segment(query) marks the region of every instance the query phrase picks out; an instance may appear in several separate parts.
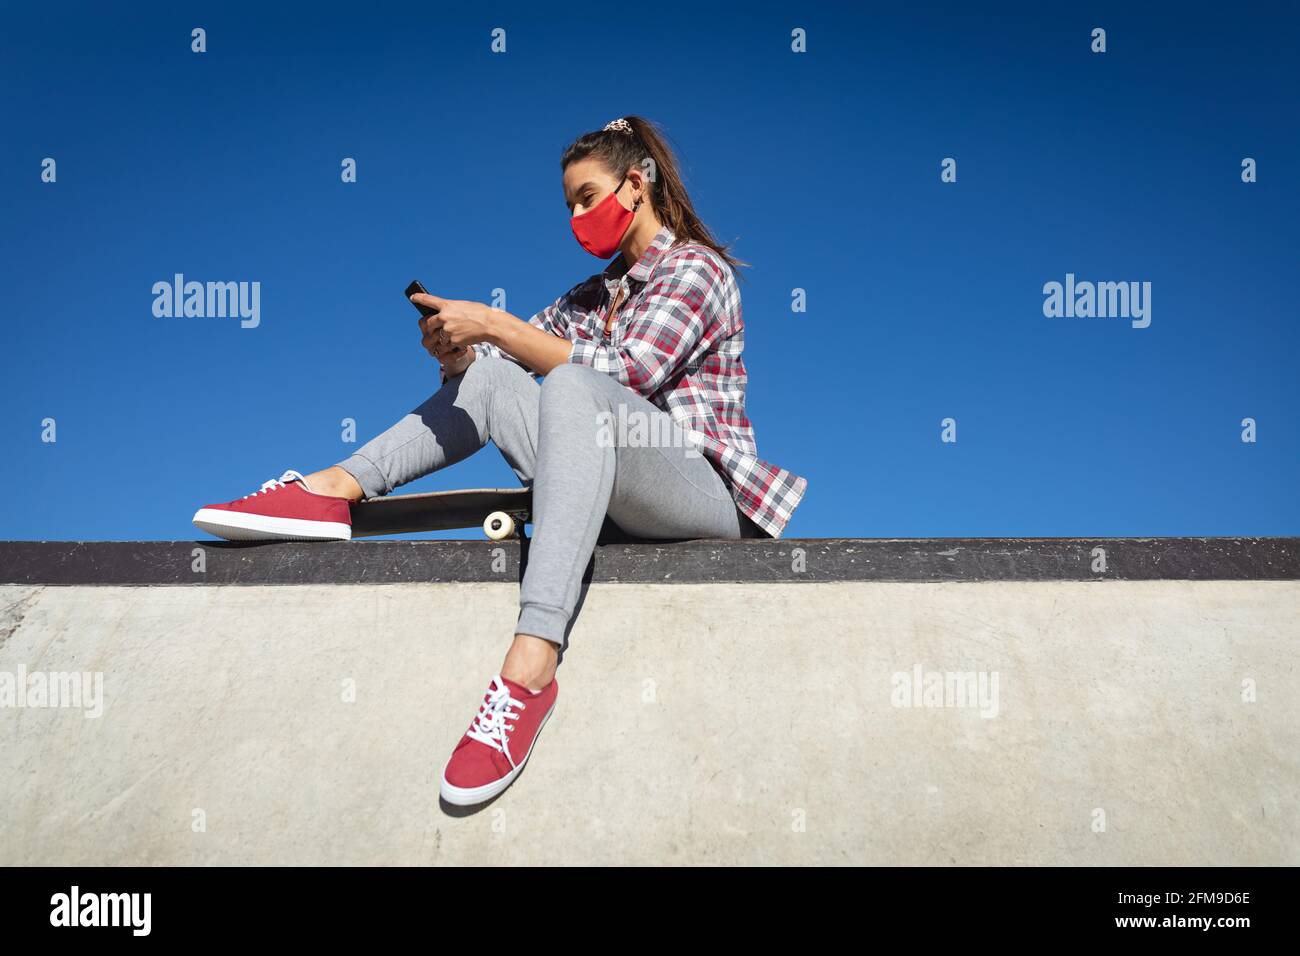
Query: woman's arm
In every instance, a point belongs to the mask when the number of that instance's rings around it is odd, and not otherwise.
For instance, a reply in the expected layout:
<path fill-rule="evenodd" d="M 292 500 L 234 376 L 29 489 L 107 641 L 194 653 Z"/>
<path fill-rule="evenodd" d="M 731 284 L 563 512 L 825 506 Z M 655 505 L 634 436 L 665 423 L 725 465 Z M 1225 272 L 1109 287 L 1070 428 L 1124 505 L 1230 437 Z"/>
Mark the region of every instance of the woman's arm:
<path fill-rule="evenodd" d="M 557 366 L 568 363 L 574 344 L 566 338 L 559 337 L 503 311 L 495 310 L 495 314 L 489 320 L 486 341 L 518 360 L 538 374 L 546 375 Z"/>
<path fill-rule="evenodd" d="M 480 350 L 489 355 L 505 353 L 504 357 L 517 361 L 537 374 L 546 374 L 555 367 L 568 361 L 572 345 L 565 336 L 567 329 L 567 294 L 526 321 L 502 310 L 472 301 L 450 300 L 428 294 L 417 294 L 411 297 L 413 302 L 437 309 L 438 313 L 424 321 L 433 333 L 443 332 L 449 346 L 486 346 Z"/>
<path fill-rule="evenodd" d="M 612 346 L 585 339 L 574 342 L 567 338 L 567 300 L 582 287 L 576 287 L 529 322 L 482 303 L 444 299 L 430 295 L 413 295 L 411 301 L 438 309 L 440 313 L 426 321 L 430 327 L 444 330 L 452 345 L 475 345 L 481 343 L 505 353 L 538 374 L 545 375 L 563 363 L 585 364 L 613 377 L 641 395 L 653 395 L 699 349 L 706 350 L 729 331 L 728 316 L 738 312 L 738 293 L 724 270 L 708 257 L 687 250 L 675 254 L 670 268 L 648 282 L 631 309 L 620 345 Z"/>

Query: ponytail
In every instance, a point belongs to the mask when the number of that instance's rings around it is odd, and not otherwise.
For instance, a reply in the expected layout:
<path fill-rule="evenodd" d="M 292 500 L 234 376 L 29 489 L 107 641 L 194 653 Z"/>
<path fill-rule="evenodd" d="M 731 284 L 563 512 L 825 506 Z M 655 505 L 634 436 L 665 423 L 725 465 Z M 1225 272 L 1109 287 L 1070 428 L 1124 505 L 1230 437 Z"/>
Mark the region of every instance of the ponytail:
<path fill-rule="evenodd" d="M 626 116 L 609 124 L 602 130 L 585 133 L 566 148 L 561 159 L 561 169 L 590 156 L 596 156 L 613 176 L 621 175 L 634 165 L 641 168 L 648 177 L 650 201 L 658 219 L 680 239 L 705 245 L 715 252 L 734 269 L 747 265 L 733 256 L 726 245 L 718 241 L 699 217 L 685 188 L 677 160 L 661 129 L 649 120 L 639 116 Z"/>

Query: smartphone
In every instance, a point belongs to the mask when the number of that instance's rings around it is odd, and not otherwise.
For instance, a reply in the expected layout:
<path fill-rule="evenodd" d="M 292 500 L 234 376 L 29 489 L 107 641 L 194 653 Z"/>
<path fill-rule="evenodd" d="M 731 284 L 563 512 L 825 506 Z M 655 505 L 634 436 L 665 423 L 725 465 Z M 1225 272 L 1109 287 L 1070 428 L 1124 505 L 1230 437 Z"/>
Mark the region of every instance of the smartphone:
<path fill-rule="evenodd" d="M 409 302 L 411 296 L 417 294 L 428 294 L 427 289 L 417 280 L 410 283 L 404 292 Z M 416 307 L 423 317 L 428 317 L 437 314 L 438 310 L 431 307 L 417 305 Z"/>

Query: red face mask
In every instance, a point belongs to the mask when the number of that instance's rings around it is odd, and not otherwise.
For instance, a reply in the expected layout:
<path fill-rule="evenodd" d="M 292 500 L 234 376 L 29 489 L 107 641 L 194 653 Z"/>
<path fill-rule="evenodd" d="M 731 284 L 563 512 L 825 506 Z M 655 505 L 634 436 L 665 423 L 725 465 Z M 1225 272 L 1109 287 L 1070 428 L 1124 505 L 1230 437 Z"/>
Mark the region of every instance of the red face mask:
<path fill-rule="evenodd" d="M 593 208 L 579 215 L 571 217 L 571 227 L 577 240 L 586 251 L 599 258 L 609 258 L 617 251 L 634 218 L 635 212 L 624 207 L 617 198 L 617 193 L 626 180 L 626 175 L 619 183 L 618 187 Z"/>

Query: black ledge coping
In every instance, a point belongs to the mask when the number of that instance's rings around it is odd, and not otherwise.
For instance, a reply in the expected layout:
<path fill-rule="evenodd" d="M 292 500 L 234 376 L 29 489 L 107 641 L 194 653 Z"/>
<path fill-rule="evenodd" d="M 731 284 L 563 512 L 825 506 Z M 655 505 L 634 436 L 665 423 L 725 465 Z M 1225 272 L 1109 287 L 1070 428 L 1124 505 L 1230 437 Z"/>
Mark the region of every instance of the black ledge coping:
<path fill-rule="evenodd" d="M 587 569 L 586 580 L 597 583 L 826 582 L 851 581 L 914 582 L 1162 580 L 1300 580 L 1300 537 L 1188 538 L 1008 538 L 709 540 L 599 545 Z M 253 585 L 447 583 L 518 581 L 521 543 L 476 540 L 235 543 L 214 541 L 66 542 L 0 541 L 0 584 L 41 585 Z M 1104 550 L 1105 570 L 1092 570 L 1100 558 L 1095 549 Z"/>

